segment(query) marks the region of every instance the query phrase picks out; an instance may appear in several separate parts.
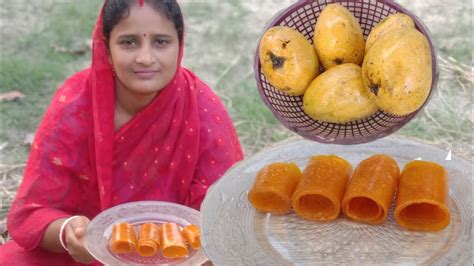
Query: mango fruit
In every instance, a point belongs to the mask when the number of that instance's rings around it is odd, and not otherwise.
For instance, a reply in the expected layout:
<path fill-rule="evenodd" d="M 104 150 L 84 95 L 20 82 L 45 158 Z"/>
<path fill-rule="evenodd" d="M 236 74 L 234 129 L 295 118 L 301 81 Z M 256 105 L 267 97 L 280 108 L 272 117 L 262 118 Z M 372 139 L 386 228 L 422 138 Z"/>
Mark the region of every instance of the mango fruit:
<path fill-rule="evenodd" d="M 349 10 L 339 4 L 329 4 L 322 11 L 317 21 L 315 26 L 313 43 L 318 57 L 321 63 L 326 70 L 337 65 L 348 63 L 361 64 L 363 60 L 365 46 L 363 33 L 358 21 Z"/>
<path fill-rule="evenodd" d="M 372 28 L 369 34 L 365 44 L 365 52 L 366 54 L 375 42 L 375 41 L 388 32 L 395 29 L 407 27 L 412 28 L 416 28 L 413 19 L 409 16 L 402 13 L 396 13 L 388 16 L 379 22 L 376 26 Z"/>
<path fill-rule="evenodd" d="M 283 26 L 276 26 L 267 30 L 262 37 L 259 46 L 259 57 L 262 71 L 265 76 L 272 85 L 279 90 L 293 96 L 298 96 L 303 95 L 306 89 L 314 78 L 319 74 L 319 64 L 318 59 L 313 47 L 304 35 L 291 28 Z"/>
<path fill-rule="evenodd" d="M 324 72 L 316 78 L 310 85 L 304 95 L 303 100 L 303 108 L 304 112 L 314 119 L 334 123 L 344 123 L 368 117 L 377 111 L 377 107 L 372 101 L 369 94 L 364 88 L 361 72 L 361 67 L 353 63 L 349 63 L 336 66 Z"/>
<path fill-rule="evenodd" d="M 400 28 L 388 32 L 379 38 L 373 45 L 365 56 L 362 68 L 362 75 L 366 89 L 369 93 L 377 106 L 382 110 L 398 116 L 405 116 L 419 109 L 428 97 L 431 88 L 432 78 L 432 62 L 430 46 L 428 41 L 423 34 L 413 28 Z"/>

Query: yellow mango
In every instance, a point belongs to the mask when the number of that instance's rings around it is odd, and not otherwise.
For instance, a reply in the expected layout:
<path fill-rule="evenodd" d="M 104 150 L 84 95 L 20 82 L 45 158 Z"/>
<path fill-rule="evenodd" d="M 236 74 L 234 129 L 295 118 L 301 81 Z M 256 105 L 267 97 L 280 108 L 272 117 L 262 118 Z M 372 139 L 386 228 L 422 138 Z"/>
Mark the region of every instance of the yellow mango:
<path fill-rule="evenodd" d="M 367 53 L 370 48 L 375 42 L 379 38 L 388 32 L 395 29 L 402 28 L 406 27 L 415 28 L 415 24 L 411 17 L 402 13 L 397 13 L 389 15 L 382 20 L 374 27 L 371 30 L 366 41 L 365 48 L 365 53 Z"/>
<path fill-rule="evenodd" d="M 361 67 L 353 63 L 349 63 L 336 66 L 324 72 L 316 78 L 310 85 L 304 95 L 303 100 L 303 111 L 315 120 L 337 123 L 343 123 L 364 118 L 369 116 L 376 112 L 377 108 L 364 88 L 364 84 L 362 80 L 361 71 Z"/>
<path fill-rule="evenodd" d="M 337 65 L 348 63 L 361 64 L 363 60 L 365 47 L 363 33 L 358 21 L 349 10 L 339 4 L 329 4 L 324 8 L 316 22 L 314 33 L 314 46 L 321 63 L 326 70 Z"/>
<path fill-rule="evenodd" d="M 377 40 L 365 56 L 362 68 L 362 75 L 366 89 L 369 93 L 378 107 L 382 110 L 395 115 L 404 116 L 409 114 L 419 109 L 428 97 L 431 88 L 432 78 L 432 68 L 431 51 L 428 41 L 423 34 L 413 28 L 400 28 L 386 33 Z"/>
<path fill-rule="evenodd" d="M 275 26 L 266 31 L 262 37 L 259 46 L 259 56 L 262 72 L 271 84 L 276 88 L 290 95 L 295 96 L 303 95 L 305 90 L 311 82 L 319 73 L 319 64 L 317 56 L 312 46 L 305 36 L 291 28 L 283 26 Z"/>

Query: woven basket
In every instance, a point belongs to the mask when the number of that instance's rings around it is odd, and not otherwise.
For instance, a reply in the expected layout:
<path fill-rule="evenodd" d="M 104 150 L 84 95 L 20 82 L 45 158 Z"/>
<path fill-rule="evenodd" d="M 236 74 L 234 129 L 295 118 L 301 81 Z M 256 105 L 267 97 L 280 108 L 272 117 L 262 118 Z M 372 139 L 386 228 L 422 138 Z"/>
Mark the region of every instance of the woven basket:
<path fill-rule="evenodd" d="M 422 106 L 416 111 L 406 116 L 396 116 L 380 111 L 367 118 L 342 124 L 314 120 L 303 112 L 303 96 L 290 96 L 274 88 L 265 77 L 261 69 L 258 51 L 258 46 L 255 54 L 254 67 L 258 90 L 263 101 L 270 109 L 278 120 L 289 129 L 308 139 L 324 143 L 347 144 L 354 144 L 368 142 L 388 135 L 399 129 L 412 119 L 424 106 L 430 99 L 438 79 L 438 65 L 435 50 L 428 30 L 421 20 L 398 4 L 388 0 L 339 1 L 323 0 L 315 1 L 303 0 L 296 3 L 277 14 L 275 18 L 267 25 L 264 31 L 274 26 L 288 26 L 301 32 L 312 44 L 315 24 L 321 12 L 327 4 L 338 3 L 346 7 L 358 20 L 366 39 L 371 29 L 381 20 L 392 13 L 403 13 L 408 15 L 414 20 L 416 28 L 428 39 L 430 45 L 432 58 L 432 83 L 429 95 Z"/>

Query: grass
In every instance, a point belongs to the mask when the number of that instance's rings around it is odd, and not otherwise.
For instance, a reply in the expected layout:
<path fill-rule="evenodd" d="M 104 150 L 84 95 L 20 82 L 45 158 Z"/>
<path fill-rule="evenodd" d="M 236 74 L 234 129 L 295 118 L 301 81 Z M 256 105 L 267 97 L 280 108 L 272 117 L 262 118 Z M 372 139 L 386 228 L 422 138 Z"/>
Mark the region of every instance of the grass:
<path fill-rule="evenodd" d="M 452 63 L 440 60 L 441 73 L 437 88 L 429 103 L 417 117 L 398 132 L 400 135 L 417 137 L 423 139 L 439 144 L 445 148 L 454 150 L 455 152 L 468 158 L 471 158 L 472 152 L 472 132 L 473 127 L 472 114 L 472 80 L 470 81 L 466 78 L 465 74 L 469 73 L 472 79 L 472 70 L 467 68 L 460 70 L 453 67 Z"/>
<path fill-rule="evenodd" d="M 428 28 L 432 36 L 435 46 L 443 57 L 451 56 L 459 62 L 467 65 L 472 66 L 472 59 L 473 52 L 472 48 L 474 45 L 472 35 L 472 22 L 473 6 L 471 1 L 464 0 L 460 1 L 454 0 L 446 0 L 442 2 L 431 0 L 420 1 L 402 0 L 396 0 L 401 4 L 406 7 L 421 19 Z"/>
<path fill-rule="evenodd" d="M 34 131 L 40 121 L 53 93 L 66 77 L 89 64 L 90 52 L 80 55 L 58 52 L 50 46 L 55 45 L 70 50 L 82 49 L 90 37 L 101 0 L 42 0 L 26 4 L 12 1 L 6 2 L 1 9 L 6 21 L 12 21 L 9 25 L 2 24 L 2 46 L 0 92 L 18 90 L 25 94 L 25 98 L 11 102 L 0 103 L 0 146 L 6 145 L 1 151 L 1 166 L 25 164 L 30 148 L 23 143 L 25 136 Z M 295 0 L 280 1 L 264 0 L 257 2 L 244 0 L 238 1 L 211 1 L 181 1 L 186 20 L 185 55 L 183 65 L 191 69 L 219 94 L 227 107 L 236 127 L 247 157 L 274 142 L 286 139 L 294 134 L 279 124 L 259 98 L 253 74 L 253 55 L 263 28 L 275 13 Z M 398 0 L 405 6 L 419 16 L 429 27 L 439 51 L 440 60 L 440 78 L 437 91 L 424 111 L 396 134 L 411 137 L 418 137 L 444 146 L 471 157 L 472 145 L 471 139 L 473 121 L 471 96 L 473 79 L 472 68 L 472 6 L 469 1 L 448 1 L 443 5 L 433 1 L 418 1 Z M 22 168 L 18 167 L 11 171 L 7 168 L 0 169 L 0 173 L 4 175 L 3 186 L 12 190 L 12 198 L 17 184 L 21 178 Z M 5 183 L 10 177 L 19 179 L 12 186 Z M 8 199 L 3 204 L 7 209 L 9 205 Z"/>
<path fill-rule="evenodd" d="M 15 90 L 22 92 L 27 97 L 11 102 L 0 103 L 0 119 L 2 123 L 0 134 L 0 143 L 8 143 L 6 148 L 2 150 L 2 164 L 12 164 L 26 160 L 29 148 L 23 144 L 25 138 L 27 134 L 34 132 L 50 100 L 53 93 L 68 75 L 86 66 L 90 56 L 89 52 L 80 56 L 56 52 L 51 46 L 56 45 L 70 49 L 76 49 L 80 46 L 86 46 L 85 41 L 90 38 L 91 33 L 98 7 L 98 3 L 93 1 L 84 1 L 73 5 L 67 3 L 51 5 L 47 20 L 35 25 L 27 25 L 31 32 L 23 34 L 6 33 L 2 47 L 0 92 Z M 69 19 L 73 17 L 83 19 Z"/>
<path fill-rule="evenodd" d="M 5 165 L 27 160 L 28 147 L 22 144 L 27 134 L 34 132 L 55 90 L 67 76 L 86 66 L 89 62 L 90 52 L 80 56 L 57 52 L 51 48 L 53 44 L 72 50 L 82 46 L 90 36 L 100 4 L 95 1 L 90 1 L 72 2 L 54 5 L 54 1 L 48 1 L 43 9 L 53 8 L 47 19 L 37 26 L 27 25 L 34 28 L 23 36 L 11 34 L 2 48 L 2 79 L 0 83 L 0 92 L 19 90 L 27 96 L 23 99 L 0 104 L 0 116 L 2 123 L 2 129 L 0 133 L 0 143 L 9 143 L 3 151 L 2 161 Z M 228 108 L 231 116 L 236 123 L 237 132 L 245 140 L 244 147 L 247 154 L 251 154 L 266 145 L 267 141 L 261 141 L 270 134 L 270 141 L 278 141 L 292 134 L 279 126 L 269 110 L 261 104 L 255 86 L 252 69 L 253 55 L 261 29 L 267 20 L 253 21 L 254 27 L 245 22 L 252 16 L 245 5 L 245 1 L 232 1 L 217 5 L 203 1 L 191 1 L 182 4 L 186 20 L 185 58 L 183 64 L 194 71 L 218 93 Z M 213 20 L 209 21 L 209 14 L 213 14 Z M 219 25 L 231 25 L 231 28 Z M 272 133 L 274 127 L 279 129 Z"/>

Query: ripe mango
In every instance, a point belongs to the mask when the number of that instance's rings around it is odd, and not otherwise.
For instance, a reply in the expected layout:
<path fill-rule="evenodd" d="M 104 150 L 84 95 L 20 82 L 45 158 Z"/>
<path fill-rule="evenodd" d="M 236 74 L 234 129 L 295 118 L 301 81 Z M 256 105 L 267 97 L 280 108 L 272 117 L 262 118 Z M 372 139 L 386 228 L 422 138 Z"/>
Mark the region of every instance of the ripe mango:
<path fill-rule="evenodd" d="M 349 10 L 339 4 L 329 4 L 322 11 L 317 21 L 315 26 L 313 43 L 319 59 L 326 70 L 337 65 L 348 63 L 361 64 L 363 60 L 365 47 L 363 33 L 358 21 Z"/>
<path fill-rule="evenodd" d="M 373 45 L 365 56 L 362 68 L 362 74 L 366 90 L 370 93 L 371 97 L 380 109 L 389 113 L 400 116 L 405 116 L 419 109 L 428 97 L 431 88 L 432 78 L 432 62 L 430 47 L 428 41 L 423 34 L 413 28 L 400 28 L 388 32 L 379 38 Z"/>
<path fill-rule="evenodd" d="M 395 29 L 407 27 L 411 28 L 415 28 L 415 24 L 411 17 L 402 13 L 396 13 L 390 15 L 386 17 L 377 24 L 370 32 L 366 41 L 365 48 L 365 52 L 366 54 L 375 42 L 375 41 L 388 32 Z"/>
<path fill-rule="evenodd" d="M 291 28 L 283 26 L 275 26 L 266 31 L 262 37 L 259 47 L 259 57 L 262 71 L 265 76 L 274 87 L 290 95 L 295 96 L 303 95 L 306 89 L 314 78 L 319 74 L 319 64 L 316 52 L 306 37 L 297 31 Z"/>
<path fill-rule="evenodd" d="M 376 112 L 377 108 L 364 88 L 364 84 L 362 80 L 361 71 L 361 67 L 353 63 L 349 63 L 336 66 L 324 72 L 316 78 L 310 85 L 304 95 L 303 100 L 303 109 L 312 119 L 335 123 L 343 123 L 367 117 Z"/>

